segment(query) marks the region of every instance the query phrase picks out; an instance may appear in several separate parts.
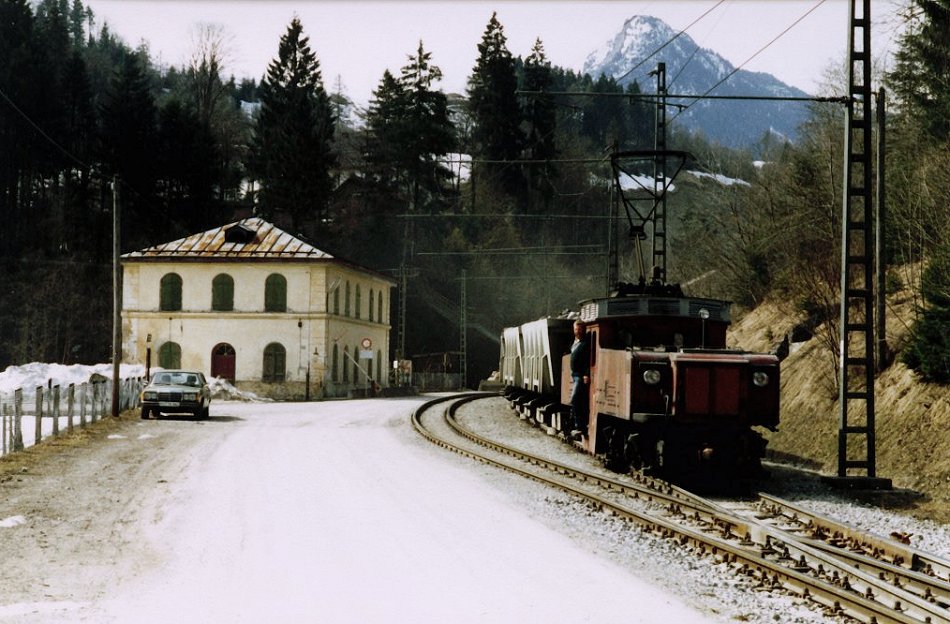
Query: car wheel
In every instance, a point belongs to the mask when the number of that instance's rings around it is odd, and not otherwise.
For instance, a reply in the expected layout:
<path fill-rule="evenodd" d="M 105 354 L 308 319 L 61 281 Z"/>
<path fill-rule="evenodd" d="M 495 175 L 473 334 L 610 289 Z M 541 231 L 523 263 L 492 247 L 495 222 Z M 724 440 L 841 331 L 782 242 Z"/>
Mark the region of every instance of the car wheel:
<path fill-rule="evenodd" d="M 208 419 L 209 417 L 209 406 L 205 406 L 202 410 L 202 418 L 204 419 Z"/>
<path fill-rule="evenodd" d="M 146 407 L 142 407 L 141 414 L 141 419 L 148 419 L 150 416 L 150 408 Z"/>

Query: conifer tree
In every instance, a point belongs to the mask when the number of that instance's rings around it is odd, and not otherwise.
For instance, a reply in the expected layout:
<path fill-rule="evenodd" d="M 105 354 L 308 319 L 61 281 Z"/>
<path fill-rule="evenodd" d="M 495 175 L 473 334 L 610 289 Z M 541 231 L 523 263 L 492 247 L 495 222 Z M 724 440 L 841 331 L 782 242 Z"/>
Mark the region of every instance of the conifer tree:
<path fill-rule="evenodd" d="M 535 93 L 527 96 L 524 107 L 525 135 L 525 157 L 531 161 L 548 161 L 556 158 L 558 151 L 555 142 L 557 126 L 556 108 L 551 95 L 545 93 L 551 90 L 553 82 L 550 62 L 546 58 L 541 40 L 537 39 L 524 64 L 524 90 Z M 526 170 L 529 175 L 529 187 L 540 191 L 545 204 L 551 199 L 551 186 L 545 182 L 556 174 L 555 166 L 549 162 L 529 164 Z"/>
<path fill-rule="evenodd" d="M 403 83 L 396 79 L 389 70 L 386 70 L 370 102 L 366 118 L 368 132 L 365 147 L 365 158 L 367 165 L 367 176 L 383 187 L 392 188 L 397 194 L 401 178 L 400 174 L 405 140 L 404 136 L 408 94 Z"/>
<path fill-rule="evenodd" d="M 404 136 L 406 140 L 405 158 L 409 177 L 410 190 L 414 208 L 420 210 L 435 196 L 439 193 L 451 173 L 440 160 L 455 147 L 454 129 L 448 113 L 447 99 L 444 93 L 433 88 L 435 83 L 441 80 L 442 73 L 439 67 L 431 64 L 431 53 L 425 52 L 421 40 L 416 55 L 409 58 L 409 63 L 401 69 L 400 79 L 406 94 L 406 112 Z"/>
<path fill-rule="evenodd" d="M 431 53 L 426 52 L 421 40 L 416 55 L 410 56 L 408 64 L 401 69 L 398 79 L 387 70 L 374 94 L 367 116 L 368 138 L 366 145 L 366 159 L 376 180 L 395 189 L 406 199 L 410 209 L 423 210 L 439 195 L 450 172 L 439 160 L 454 148 L 456 144 L 453 125 L 449 116 L 446 95 L 433 87 L 442 77 L 441 69 L 431 63 Z"/>
<path fill-rule="evenodd" d="M 477 47 L 479 54 L 473 72 L 468 81 L 469 104 L 474 122 L 472 137 L 474 156 L 482 160 L 495 161 L 513 161 L 520 158 L 523 142 L 520 126 L 521 113 L 516 92 L 518 86 L 514 60 L 507 46 L 507 40 L 502 26 L 494 12 Z M 498 183 L 509 193 L 519 192 L 521 188 L 521 177 L 519 167 L 506 162 L 497 162 L 488 167 L 476 168 L 490 173 L 489 178 Z"/>
<path fill-rule="evenodd" d="M 331 172 L 336 162 L 333 143 L 335 121 L 329 97 L 324 88 L 319 62 L 309 45 L 309 37 L 305 36 L 300 20 L 294 17 L 280 41 L 277 58 L 272 61 L 260 85 L 261 107 L 252 144 L 251 172 L 260 184 L 258 212 L 266 218 L 274 219 L 281 213 L 287 214 L 295 231 L 322 228 L 326 223 L 329 201 L 333 188 Z"/>
<path fill-rule="evenodd" d="M 950 139 L 950 86 L 946 79 L 947 69 L 950 64 L 950 39 L 947 35 L 950 30 L 950 0 L 911 0 L 907 12 L 907 26 L 902 35 L 895 56 L 894 70 L 887 75 L 887 81 L 899 102 L 899 108 L 905 121 L 921 124 L 922 128 L 933 138 L 943 140 Z"/>

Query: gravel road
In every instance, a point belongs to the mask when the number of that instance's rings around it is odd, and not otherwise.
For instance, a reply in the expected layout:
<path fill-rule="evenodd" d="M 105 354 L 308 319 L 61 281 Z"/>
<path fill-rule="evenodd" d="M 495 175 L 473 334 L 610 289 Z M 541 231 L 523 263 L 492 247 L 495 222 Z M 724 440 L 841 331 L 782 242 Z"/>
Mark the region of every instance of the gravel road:
<path fill-rule="evenodd" d="M 632 569 L 609 555 L 621 534 L 633 533 L 613 524 L 611 538 L 590 537 L 584 523 L 603 524 L 603 516 L 527 481 L 453 455 L 423 440 L 409 427 L 408 414 L 422 399 L 404 399 L 290 404 L 214 403 L 210 420 L 127 421 L 112 434 L 79 447 L 65 446 L 0 484 L 0 623 L 123 622 L 446 622 L 505 622 L 692 623 L 729 621 L 702 593 L 689 579 L 667 584 L 665 578 L 682 576 L 678 568 L 662 575 Z M 709 575 L 702 565 L 688 564 L 701 578 Z"/>

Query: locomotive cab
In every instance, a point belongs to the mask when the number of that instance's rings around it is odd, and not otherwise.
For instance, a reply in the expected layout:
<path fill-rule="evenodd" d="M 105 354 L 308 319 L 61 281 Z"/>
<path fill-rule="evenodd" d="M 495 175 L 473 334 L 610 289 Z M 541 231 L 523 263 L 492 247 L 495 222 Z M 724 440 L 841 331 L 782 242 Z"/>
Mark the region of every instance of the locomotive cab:
<path fill-rule="evenodd" d="M 724 483 L 759 476 L 765 441 L 753 427 L 775 428 L 778 423 L 779 364 L 776 356 L 725 349 L 726 331 L 730 323 L 728 302 L 662 292 L 637 294 L 586 301 L 580 310 L 591 345 L 591 369 L 589 426 L 583 446 L 589 452 L 602 456 L 609 467 L 619 470 L 644 469 L 677 481 L 694 485 L 701 481 L 714 481 L 717 489 Z M 561 403 L 568 405 L 571 383 L 566 358 L 562 364 Z"/>

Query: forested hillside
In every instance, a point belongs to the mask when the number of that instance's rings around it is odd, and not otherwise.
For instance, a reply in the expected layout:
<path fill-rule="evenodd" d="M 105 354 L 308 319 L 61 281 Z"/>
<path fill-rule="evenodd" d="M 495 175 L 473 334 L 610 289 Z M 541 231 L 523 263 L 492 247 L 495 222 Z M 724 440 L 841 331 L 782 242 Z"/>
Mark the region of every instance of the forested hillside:
<path fill-rule="evenodd" d="M 501 22 L 490 16 L 480 41 L 459 42 L 478 50 L 465 94 L 444 94 L 438 62 L 421 41 L 398 72 L 384 73 L 365 112 L 326 85 L 303 24 L 295 18 L 274 47 L 274 57 L 261 83 L 230 78 L 221 51 L 222 32 L 203 26 L 187 67 L 158 66 L 145 45 L 135 50 L 117 38 L 78 0 L 0 0 L 0 217 L 0 365 L 31 361 L 99 363 L 110 359 L 112 214 L 115 205 L 122 211 L 122 252 L 173 239 L 254 213 L 332 253 L 403 279 L 406 301 L 405 355 L 458 351 L 461 289 L 468 303 L 470 384 L 491 372 L 498 348 L 488 339 L 505 326 L 576 307 L 578 300 L 605 294 L 613 278 L 634 282 L 640 275 L 625 217 L 612 222 L 610 152 L 654 147 L 654 104 L 638 96 L 640 85 L 619 86 L 610 78 L 582 75 L 550 65 L 540 39 L 524 58 L 510 52 Z M 770 295 L 788 301 L 816 327 L 830 327 L 827 345 L 832 353 L 838 301 L 843 115 L 839 104 L 814 104 L 795 144 L 767 135 L 752 149 L 728 149 L 671 125 L 668 144 L 693 155 L 670 195 L 670 277 L 696 294 L 728 298 L 751 308 Z M 915 1 L 894 73 L 874 79 L 889 87 L 887 196 L 889 211 L 887 250 L 891 263 L 925 263 L 917 325 L 903 356 L 930 380 L 950 380 L 950 289 L 948 285 L 950 179 L 945 165 L 950 147 L 950 92 L 940 73 L 950 58 L 946 41 L 948 2 Z M 619 234 L 620 274 L 608 278 L 608 242 Z M 844 78 L 829 75 L 827 95 L 842 95 Z"/>

